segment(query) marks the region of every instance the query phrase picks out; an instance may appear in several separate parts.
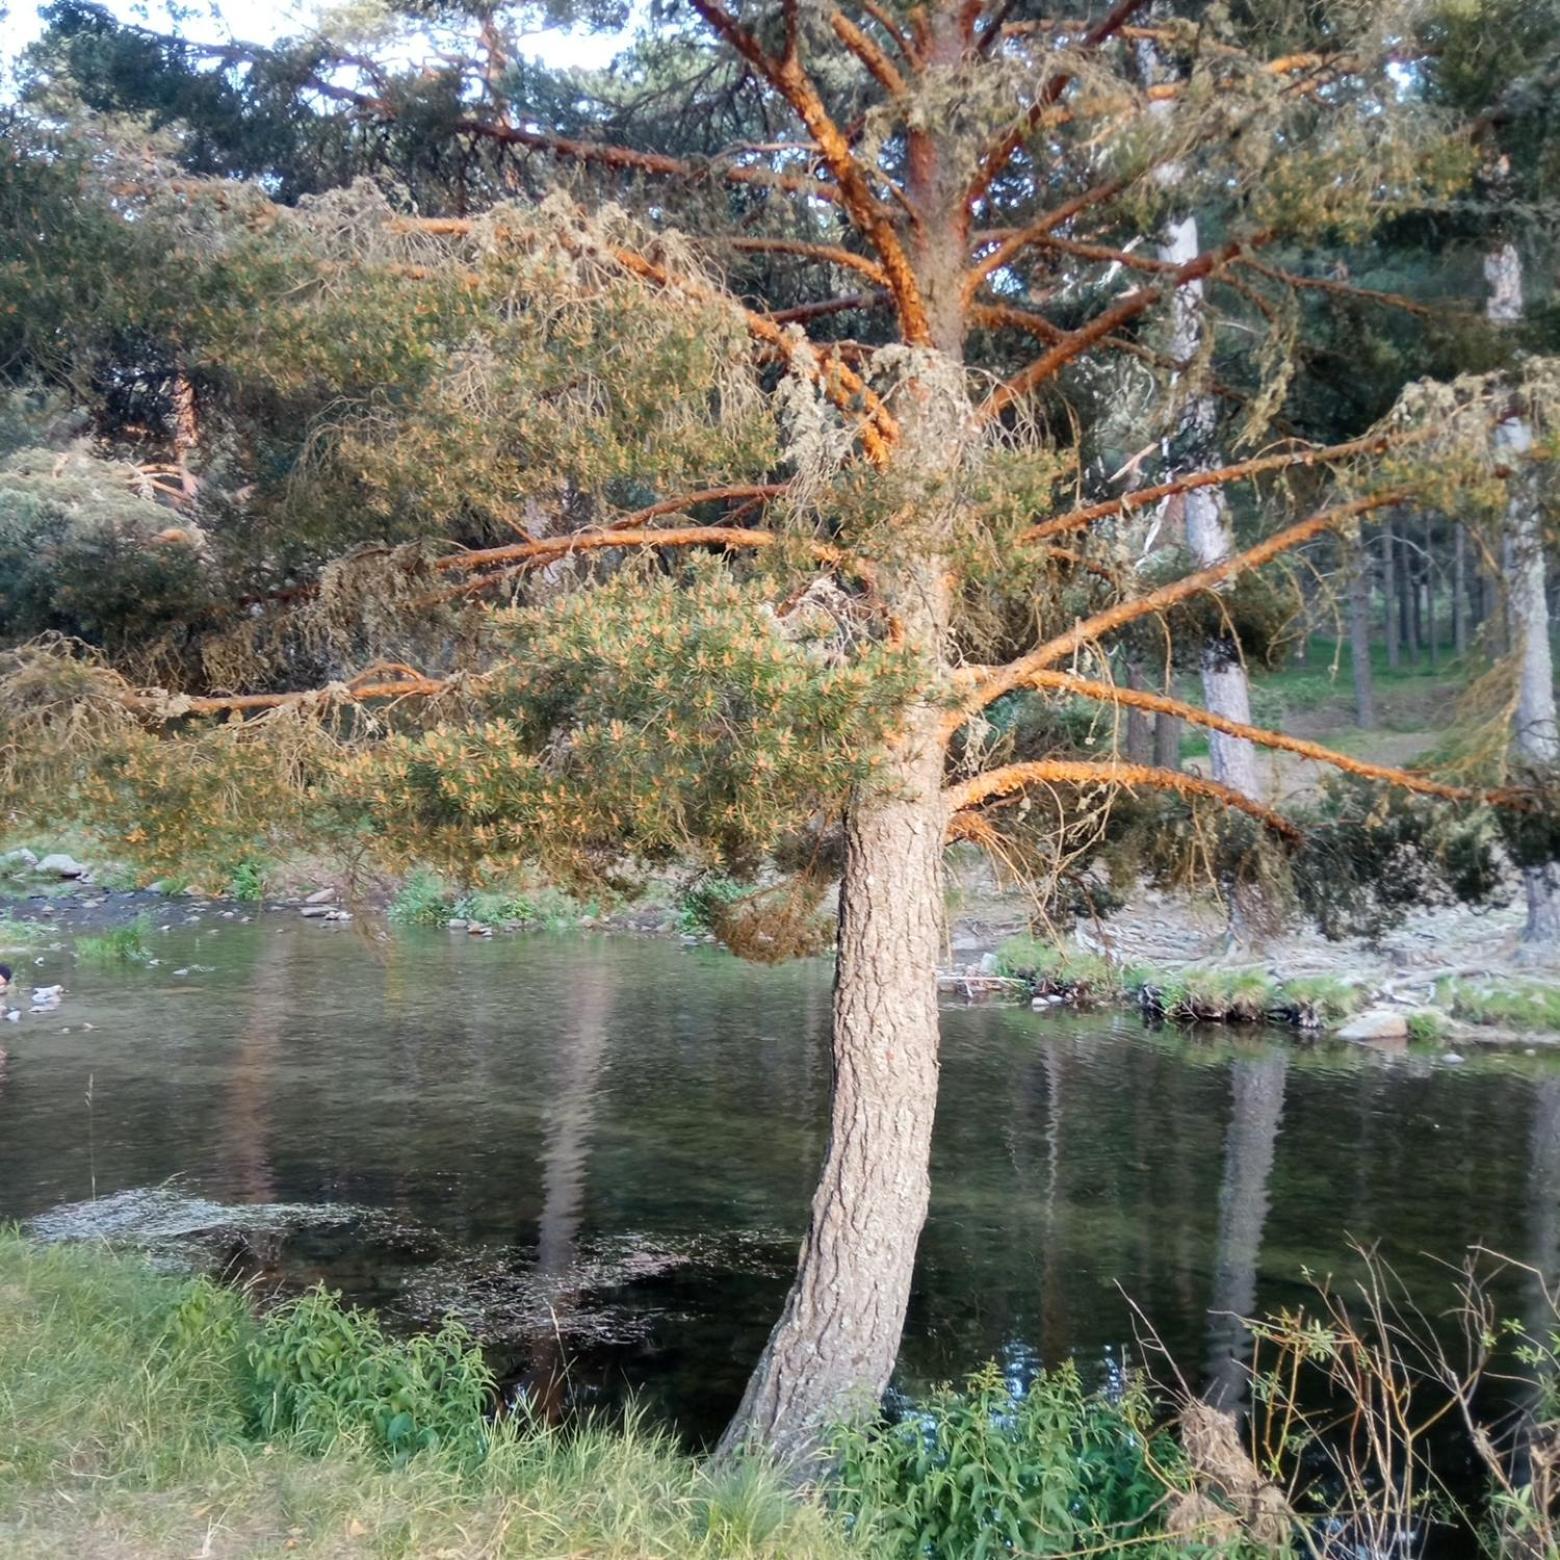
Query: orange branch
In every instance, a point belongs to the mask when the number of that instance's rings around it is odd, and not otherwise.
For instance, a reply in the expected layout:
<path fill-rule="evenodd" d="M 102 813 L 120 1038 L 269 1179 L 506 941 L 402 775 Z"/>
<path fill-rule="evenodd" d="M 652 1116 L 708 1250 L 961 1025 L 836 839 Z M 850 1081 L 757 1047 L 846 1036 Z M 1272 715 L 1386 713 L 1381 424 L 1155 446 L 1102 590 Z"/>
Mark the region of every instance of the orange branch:
<path fill-rule="evenodd" d="M 1162 611 L 1239 574 L 1258 567 L 1351 518 L 1401 501 L 1412 494 L 1412 488 L 1398 487 L 1319 511 L 1245 550 L 1218 563 L 1088 617 L 1026 655 L 993 672 L 974 687 L 963 708 L 944 719 L 944 736 L 951 736 L 971 714 L 1026 683 L 1034 672 L 1052 665 L 1082 647 L 1139 619 Z"/>
<path fill-rule="evenodd" d="M 1299 830 L 1279 813 L 1216 781 L 1181 772 L 1133 763 L 1044 760 L 1002 766 L 945 789 L 943 797 L 952 814 L 1019 791 L 1033 784 L 1056 784 L 1077 786 L 1110 785 L 1130 788 L 1142 786 L 1175 791 L 1182 795 L 1206 797 L 1243 812 L 1293 843 L 1302 838 Z"/>
<path fill-rule="evenodd" d="M 836 35 L 859 60 L 891 97 L 903 97 L 907 89 L 906 82 L 897 68 L 884 52 L 853 23 L 839 11 L 831 12 L 831 25 Z"/>
<path fill-rule="evenodd" d="M 1514 801 L 1523 794 L 1509 787 L 1492 790 L 1446 784 L 1400 768 L 1359 760 L 1319 744 L 1264 728 L 1238 722 L 1168 696 L 1052 670 L 1036 669 L 1026 676 L 1024 685 L 1072 693 L 1098 701 L 1176 716 L 1191 724 L 1241 738 L 1270 749 L 1286 751 L 1364 778 L 1386 782 L 1412 792 L 1457 801 L 1482 801 L 1497 805 Z"/>
<path fill-rule="evenodd" d="M 889 290 L 895 299 L 902 334 L 907 344 L 928 344 L 931 339 L 930 326 L 914 270 L 889 217 L 873 193 L 865 170 L 855 157 L 844 134 L 834 122 L 791 46 L 779 60 L 769 55 L 750 32 L 716 0 L 693 0 L 694 7 L 731 46 L 788 101 L 819 148 L 821 157 L 837 183 L 839 202 L 881 261 Z"/>
<path fill-rule="evenodd" d="M 1173 480 L 1064 513 L 1020 533 L 1017 540 L 1025 543 L 1036 542 L 1083 528 L 1099 519 L 1126 513 L 1172 496 L 1211 486 L 1221 486 L 1272 471 L 1334 463 L 1360 455 L 1381 453 L 1426 441 L 1434 436 L 1436 429 L 1429 427 L 1399 434 L 1376 434 L 1331 446 L 1308 448 L 1257 457 L 1229 466 L 1186 474 Z"/>
<path fill-rule="evenodd" d="M 1435 318 L 1454 313 L 1471 314 L 1465 306 L 1456 303 L 1430 304 L 1396 293 L 1364 288 L 1336 279 L 1299 275 L 1251 258 L 1244 258 L 1240 264 L 1268 278 L 1291 288 L 1313 290 L 1388 307 L 1422 318 Z"/>
<path fill-rule="evenodd" d="M 1030 225 L 1004 236 L 995 248 L 973 265 L 966 274 L 963 286 L 963 296 L 968 302 L 988 276 L 1005 265 L 1025 247 L 1040 240 L 1084 210 L 1112 197 L 1125 187 L 1125 180 L 1111 178 L 1063 203 Z"/>
<path fill-rule="evenodd" d="M 858 272 L 880 286 L 887 285 L 887 278 L 882 266 L 867 257 L 835 246 L 791 240 L 760 238 L 744 238 L 728 240 L 728 247 L 742 253 L 774 253 L 816 260 Z"/>
<path fill-rule="evenodd" d="M 1125 296 L 1086 325 L 1066 334 L 1043 356 L 993 390 L 980 409 L 986 419 L 999 414 L 1022 396 L 1027 395 L 1096 343 L 1111 335 L 1119 326 L 1140 315 L 1174 289 L 1205 277 L 1249 248 L 1267 242 L 1272 235 L 1265 232 L 1244 240 L 1236 240 L 1195 257 L 1172 271 L 1162 286 L 1141 289 Z"/>
<path fill-rule="evenodd" d="M 663 500 L 628 514 L 611 522 L 607 530 L 625 530 L 642 526 L 659 517 L 683 511 L 697 504 L 735 499 L 757 499 L 761 501 L 783 495 L 790 487 L 789 483 L 733 485 L 704 489 Z"/>

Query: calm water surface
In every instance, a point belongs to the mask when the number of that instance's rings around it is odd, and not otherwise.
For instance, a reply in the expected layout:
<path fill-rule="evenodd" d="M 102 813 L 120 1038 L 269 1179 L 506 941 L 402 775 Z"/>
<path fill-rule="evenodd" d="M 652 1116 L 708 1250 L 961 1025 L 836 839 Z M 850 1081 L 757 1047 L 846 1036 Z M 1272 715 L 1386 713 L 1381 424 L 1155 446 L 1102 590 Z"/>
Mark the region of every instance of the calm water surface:
<path fill-rule="evenodd" d="M 830 967 L 824 962 L 761 970 L 710 950 L 605 935 L 482 941 L 440 933 L 402 935 L 378 951 L 353 933 L 286 918 L 186 927 L 178 914 L 152 971 L 77 968 L 57 951 L 27 973 L 70 988 L 60 1012 L 3 1026 L 9 1058 L 0 1074 L 0 1214 L 59 1233 L 243 1223 L 244 1215 L 192 1205 L 190 1198 L 252 1211 L 243 1261 L 288 1284 L 320 1278 L 410 1326 L 452 1310 L 472 1323 L 506 1375 L 589 1404 L 636 1393 L 695 1439 L 715 1432 L 734 1404 L 785 1292 L 824 1140 Z M 1376 1242 L 1422 1292 L 1445 1293 L 1435 1260 L 1480 1242 L 1555 1273 L 1560 1266 L 1560 1057 L 1469 1057 L 1463 1064 L 1261 1038 L 1151 1034 L 1134 1020 L 955 1006 L 947 1009 L 932 1201 L 900 1370 L 912 1390 L 999 1356 L 1017 1367 L 1074 1356 L 1095 1371 L 1131 1344 L 1130 1295 L 1194 1380 L 1235 1380 L 1240 1344 L 1225 1315 L 1298 1297 L 1301 1269 L 1343 1271 L 1350 1241 Z M 1510 1304 L 1531 1304 L 1515 1279 Z"/>

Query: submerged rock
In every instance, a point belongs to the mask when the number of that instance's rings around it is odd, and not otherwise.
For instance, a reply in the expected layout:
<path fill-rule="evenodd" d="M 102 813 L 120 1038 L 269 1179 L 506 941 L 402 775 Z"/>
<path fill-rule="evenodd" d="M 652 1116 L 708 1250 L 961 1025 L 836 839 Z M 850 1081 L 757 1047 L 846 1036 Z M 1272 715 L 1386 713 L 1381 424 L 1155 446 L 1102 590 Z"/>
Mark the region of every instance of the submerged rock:
<path fill-rule="evenodd" d="M 1372 1009 L 1358 1015 L 1337 1031 L 1337 1039 L 1356 1042 L 1406 1041 L 1408 1034 L 1407 1019 L 1401 1011 L 1386 1009 Z"/>

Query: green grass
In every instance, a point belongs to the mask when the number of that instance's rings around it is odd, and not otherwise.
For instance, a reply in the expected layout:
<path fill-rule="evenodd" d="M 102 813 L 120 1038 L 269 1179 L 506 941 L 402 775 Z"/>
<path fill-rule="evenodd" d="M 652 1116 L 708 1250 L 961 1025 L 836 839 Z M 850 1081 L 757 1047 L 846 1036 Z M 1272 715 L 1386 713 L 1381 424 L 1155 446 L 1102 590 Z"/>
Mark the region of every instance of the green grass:
<path fill-rule="evenodd" d="M 88 962 L 103 964 L 146 963 L 152 956 L 148 937 L 150 922 L 146 916 L 140 916 L 131 922 L 99 934 L 85 935 L 76 939 L 75 950 L 77 957 Z"/>
<path fill-rule="evenodd" d="M 1109 960 L 1099 955 L 1064 947 L 1029 936 L 1016 936 L 1007 940 L 997 951 L 997 969 L 999 974 L 1026 982 L 1033 994 L 1061 996 L 1074 1005 L 1084 1006 L 1121 999 L 1124 990 L 1121 974 Z"/>
<path fill-rule="evenodd" d="M 466 1557 L 792 1557 L 828 1560 L 858 1551 L 829 1512 L 789 1495 L 760 1467 L 710 1475 L 639 1419 L 560 1432 L 510 1420 L 493 1429 L 478 1410 L 487 1379 L 456 1333 L 415 1346 L 386 1341 L 372 1324 L 313 1297 L 260 1324 L 236 1295 L 209 1283 L 152 1272 L 139 1258 L 87 1247 L 38 1246 L 0 1228 L 0 1552 L 42 1560 L 104 1554 L 134 1560 L 199 1555 Z"/>
<path fill-rule="evenodd" d="M 1158 981 L 1148 978 L 1140 989 L 1140 1000 L 1149 1011 L 1178 1022 L 1222 1022 L 1243 1023 L 1260 1022 L 1283 1011 L 1279 987 L 1263 970 L 1237 970 L 1189 966 Z"/>
<path fill-rule="evenodd" d="M 1469 981 L 1445 980 L 1437 986 L 1437 1003 L 1455 1017 L 1471 1023 L 1518 1030 L 1560 1032 L 1560 987 L 1534 982 L 1503 980 L 1499 986 L 1486 986 Z"/>
<path fill-rule="evenodd" d="M 34 922 L 24 921 L 9 917 L 0 917 L 0 951 L 7 951 L 32 946 L 44 940 L 51 930 Z"/>

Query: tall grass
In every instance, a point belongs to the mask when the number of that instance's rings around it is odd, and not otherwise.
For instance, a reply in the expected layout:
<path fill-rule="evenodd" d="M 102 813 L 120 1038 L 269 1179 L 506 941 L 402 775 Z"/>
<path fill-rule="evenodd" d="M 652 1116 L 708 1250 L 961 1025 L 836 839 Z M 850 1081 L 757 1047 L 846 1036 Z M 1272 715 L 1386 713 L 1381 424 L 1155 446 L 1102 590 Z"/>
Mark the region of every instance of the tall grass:
<path fill-rule="evenodd" d="M 283 1552 L 305 1557 L 372 1556 L 791 1557 L 831 1560 L 860 1550 L 824 1509 L 791 1496 L 761 1467 L 710 1474 L 640 1419 L 560 1431 L 512 1419 L 488 1423 L 486 1374 L 456 1337 L 400 1345 L 316 1294 L 257 1322 L 240 1296 L 209 1283 L 154 1273 L 140 1259 L 82 1247 L 41 1247 L 0 1229 L 0 1552 L 42 1560 L 89 1555 L 152 1557 Z"/>
<path fill-rule="evenodd" d="M 108 930 L 102 933 L 82 936 L 76 940 L 75 949 L 77 957 L 88 962 L 103 964 L 147 963 L 152 956 L 148 935 L 151 928 L 149 918 L 142 916 L 131 922 Z"/>

